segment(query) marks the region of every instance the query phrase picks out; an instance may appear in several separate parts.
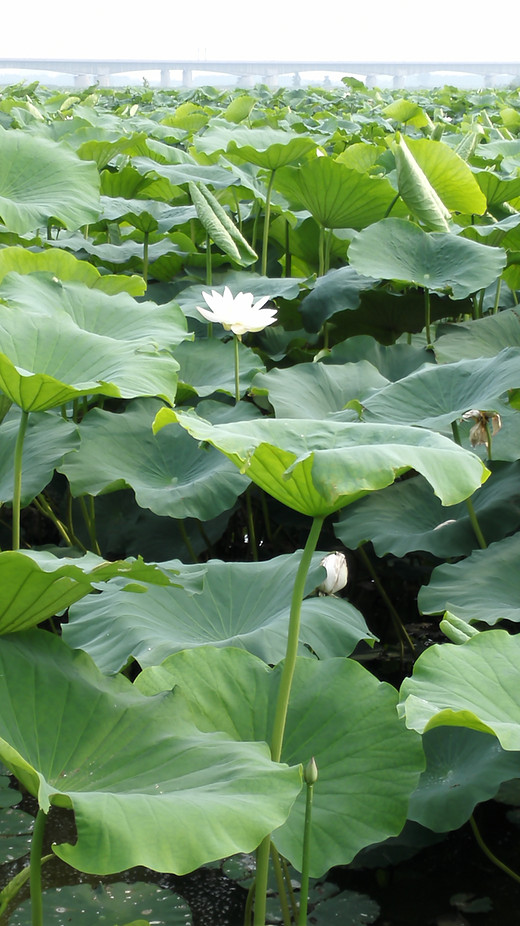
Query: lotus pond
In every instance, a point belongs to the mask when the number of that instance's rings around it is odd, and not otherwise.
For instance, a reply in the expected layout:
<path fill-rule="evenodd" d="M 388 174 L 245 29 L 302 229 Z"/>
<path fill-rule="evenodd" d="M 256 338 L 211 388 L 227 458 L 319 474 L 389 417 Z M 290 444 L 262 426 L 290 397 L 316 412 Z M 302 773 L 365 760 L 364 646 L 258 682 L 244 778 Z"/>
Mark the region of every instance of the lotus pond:
<path fill-rule="evenodd" d="M 6 87 L 0 94 L 0 917 L 1 926 L 94 926 L 321 924 L 504 923 L 517 908 L 520 751 L 520 490 L 520 98 L 518 90 L 379 92 L 346 78 L 341 89 L 304 90 L 47 90 L 39 85 Z"/>

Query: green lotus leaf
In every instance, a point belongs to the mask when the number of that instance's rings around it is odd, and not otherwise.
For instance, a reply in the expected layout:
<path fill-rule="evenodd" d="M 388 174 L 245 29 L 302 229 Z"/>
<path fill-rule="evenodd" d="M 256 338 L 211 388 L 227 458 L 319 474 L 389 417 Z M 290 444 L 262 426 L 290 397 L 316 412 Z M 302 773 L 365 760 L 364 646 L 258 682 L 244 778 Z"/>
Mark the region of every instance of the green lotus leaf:
<path fill-rule="evenodd" d="M 1 352 L 0 357 L 0 388 L 13 401 L 26 411 L 44 411 L 82 395 L 97 394 L 121 397 L 157 395 L 172 403 L 175 395 L 177 363 L 164 349 L 166 338 L 171 344 L 185 337 L 185 331 L 176 326 L 178 315 L 168 307 L 141 306 L 124 293 L 108 296 L 77 283 L 61 283 L 48 274 L 10 275 L 0 285 L 0 298 L 3 302 L 0 324 Z M 168 316 L 172 331 L 168 334 Z"/>
<path fill-rule="evenodd" d="M 10 131 L 0 128 L 0 143 L 2 150 L 0 174 L 0 216 L 8 229 L 21 235 L 46 225 L 51 218 L 57 218 L 66 228 L 76 229 L 97 219 L 100 212 L 99 193 L 99 174 L 94 164 L 81 161 L 71 149 L 41 137 L 20 131 Z"/>
<path fill-rule="evenodd" d="M 328 364 L 354 363 L 363 360 L 370 362 L 387 380 L 394 382 L 401 379 L 425 364 L 434 362 L 431 351 L 404 343 L 397 343 L 387 346 L 381 344 L 372 337 L 364 335 L 360 335 L 338 343 L 332 347 L 329 355 L 322 358 L 321 363 Z"/>
<path fill-rule="evenodd" d="M 477 804 L 494 798 L 501 783 L 520 776 L 520 753 L 504 751 L 496 738 L 483 732 L 461 727 L 448 726 L 431 728 L 423 736 L 422 741 L 426 757 L 427 765 L 410 800 L 408 818 L 417 822 L 436 832 L 445 832 L 462 826 L 469 818 Z"/>
<path fill-rule="evenodd" d="M 409 794 L 416 784 L 423 765 L 423 753 L 418 738 L 410 737 L 394 711 L 398 693 L 388 685 L 379 682 L 356 662 L 343 658 L 325 660 L 297 659 L 282 755 L 284 761 L 306 763 L 314 755 L 320 776 L 314 790 L 310 874 L 317 878 L 333 865 L 348 863 L 361 848 L 399 832 L 404 824 Z M 149 694 L 175 686 L 178 714 L 206 731 L 221 730 L 237 740 L 269 739 L 281 667 L 272 669 L 250 654 L 234 648 L 205 648 L 177 653 L 157 667 L 144 670 L 135 684 Z M 272 835 L 276 847 L 298 870 L 301 865 L 305 796 L 303 792 L 296 802 L 286 823 Z"/>
<path fill-rule="evenodd" d="M 496 736 L 503 750 L 520 751 L 520 698 L 518 681 L 519 671 L 520 638 L 502 630 L 491 630 L 476 634 L 463 644 L 436 644 L 425 651 L 415 663 L 413 676 L 402 683 L 398 708 L 401 717 L 405 717 L 407 726 L 420 732 L 440 726 L 466 727 Z"/>
<path fill-rule="evenodd" d="M 216 164 L 201 165 L 192 159 L 182 163 L 164 164 L 147 157 L 133 157 L 132 162 L 133 166 L 141 173 L 146 175 L 152 173 L 159 177 L 165 177 L 173 186 L 181 186 L 190 182 L 201 182 L 215 188 L 226 188 L 238 182 L 238 178 L 234 176 L 233 172 Z"/>
<path fill-rule="evenodd" d="M 520 348 L 507 348 L 488 359 L 462 360 L 448 364 L 428 365 L 413 372 L 400 381 L 386 385 L 366 398 L 363 403 L 367 421 L 378 420 L 400 424 L 412 424 L 439 430 L 445 429 L 469 410 L 492 410 L 503 393 L 520 385 Z"/>
<path fill-rule="evenodd" d="M 518 557 L 520 553 L 520 533 L 488 545 L 487 549 L 474 551 L 468 558 L 458 563 L 446 563 L 436 567 L 433 571 L 429 585 L 421 588 L 418 598 L 419 607 L 422 613 L 441 613 L 447 610 L 469 622 L 481 621 L 491 625 L 500 620 L 520 621 L 520 578 L 517 568 Z"/>
<path fill-rule="evenodd" d="M 6 247 L 0 250 L 0 283 L 8 273 L 13 271 L 20 274 L 27 274 L 42 271 L 50 271 L 62 281 L 72 281 L 83 283 L 88 287 L 108 293 L 126 292 L 133 297 L 142 296 L 146 289 L 145 281 L 138 275 L 129 276 L 106 274 L 102 276 L 96 268 L 88 262 L 79 260 L 67 251 L 56 249 L 51 249 L 44 251 L 33 252 L 21 247 Z"/>
<path fill-rule="evenodd" d="M 251 395 L 267 395 L 277 417 L 288 418 L 312 418 L 316 419 L 341 410 L 353 399 L 362 401 L 388 383 L 388 380 L 379 373 L 373 365 L 361 359 L 359 362 L 339 365 L 316 363 L 302 363 L 286 369 L 274 369 L 269 372 L 256 375 L 251 386 Z"/>
<path fill-rule="evenodd" d="M 411 283 L 428 289 L 449 292 L 455 300 L 462 299 L 491 284 L 499 277 L 506 264 L 506 252 L 501 248 L 492 248 L 449 233 L 427 232 L 410 222 L 397 218 L 386 218 L 359 232 L 352 241 L 349 248 L 349 261 L 358 272 L 368 276 Z"/>
<path fill-rule="evenodd" d="M 441 363 L 449 363 L 463 359 L 473 359 L 494 357 L 505 348 L 513 346 L 520 347 L 520 315 L 515 307 L 502 311 L 498 314 L 471 321 L 451 325 L 446 329 L 441 329 L 438 339 L 434 343 L 433 347 L 437 360 Z"/>
<path fill-rule="evenodd" d="M 316 148 L 318 143 L 309 136 L 266 126 L 250 129 L 243 126 L 232 126 L 223 119 L 214 119 L 206 131 L 193 141 L 197 150 L 209 153 L 220 151 L 227 152 L 249 163 L 274 171 L 286 165 L 304 161 Z"/>
<path fill-rule="evenodd" d="M 79 926 L 90 926 L 94 922 L 104 926 L 149 926 L 150 922 L 157 926 L 191 926 L 192 920 L 187 902 L 169 889 L 158 887 L 155 883 L 131 882 L 92 885 L 88 884 L 74 884 L 44 890 L 42 896 L 43 915 L 46 926 L 61 926 L 65 923 L 73 923 Z M 24 901 L 10 916 L 10 926 L 26 926 L 30 921 L 30 901 Z M 134 918 L 141 913 L 146 913 L 147 920 Z"/>
<path fill-rule="evenodd" d="M 188 185 L 191 198 L 196 210 L 197 216 L 210 239 L 227 255 L 242 266 L 247 266 L 258 260 L 258 256 L 232 221 L 223 207 L 217 199 L 204 184 L 190 182 Z"/>
<path fill-rule="evenodd" d="M 174 587 L 159 589 L 150 585 L 146 594 L 134 594 L 121 587 L 119 582 L 110 583 L 102 595 L 94 596 L 70 609 L 68 625 L 63 627 L 63 635 L 70 646 L 87 651 L 104 673 L 116 673 L 133 657 L 143 666 L 155 665 L 176 651 L 208 645 L 242 647 L 270 664 L 278 662 L 285 654 L 292 591 L 301 552 L 256 563 L 226 563 L 210 560 L 207 564 L 202 593 L 193 597 Z M 344 599 L 323 596 L 307 598 L 303 603 L 300 653 L 310 657 L 309 649 L 320 658 L 350 654 L 360 640 L 374 640 L 360 613 Z M 315 555 L 306 588 L 307 595 L 324 580 L 324 569 L 320 565 L 323 553 Z"/>
<path fill-rule="evenodd" d="M 187 340 L 175 349 L 175 358 L 180 367 L 178 374 L 177 405 L 196 395 L 203 397 L 218 393 L 224 393 L 235 397 L 235 346 L 232 338 L 224 342 L 215 336 L 208 339 L 197 339 L 192 342 Z M 240 341 L 238 345 L 239 367 L 239 386 L 241 397 L 249 392 L 252 383 L 257 373 L 265 371 L 265 366 L 257 353 Z"/>
<path fill-rule="evenodd" d="M 105 678 L 85 653 L 71 651 L 59 637 L 39 630 L 5 636 L 0 641 L 0 695 L 3 706 L 0 722 L 0 758 L 47 811 L 52 804 L 74 809 L 78 842 L 53 845 L 54 852 L 73 867 L 93 873 L 108 874 L 138 865 L 181 875 L 209 861 L 239 851 L 251 851 L 273 829 L 283 824 L 301 787 L 301 770 L 272 763 L 266 744 L 233 742 L 227 735 L 202 733 L 187 721 L 172 721 L 171 692 L 152 698 L 144 697 L 123 677 Z"/>
<path fill-rule="evenodd" d="M 389 553 L 401 557 L 412 551 L 427 551 L 440 558 L 469 555 L 478 545 L 470 520 L 467 506 L 464 502 L 445 508 L 434 495 L 428 483 L 420 476 L 387 487 L 376 495 L 368 496 L 353 504 L 334 525 L 335 534 L 349 549 L 354 549 L 364 542 L 371 541 L 378 556 L 382 557 Z M 492 475 L 471 499 L 484 536 L 489 543 L 499 540 L 520 528 L 520 461 L 509 464 L 491 464 Z"/>
<path fill-rule="evenodd" d="M 384 218 L 395 198 L 395 191 L 387 179 L 368 176 L 348 167 L 343 164 L 328 157 L 320 157 L 312 160 L 300 167 L 286 167 L 278 172 L 275 179 L 275 188 L 299 207 L 307 208 L 318 224 L 330 229 L 349 228 L 357 229 L 363 228 Z"/>
<path fill-rule="evenodd" d="M 451 215 L 411 152 L 404 138 L 397 133 L 395 141 L 391 142 L 390 146 L 395 158 L 398 189 L 400 195 L 412 214 L 429 229 L 448 232 Z"/>
<path fill-rule="evenodd" d="M 182 519 L 189 517 L 207 521 L 232 508 L 249 483 L 228 459 L 211 447 L 204 453 L 182 428 L 166 429 L 154 436 L 152 428 L 154 417 L 161 405 L 154 399 L 133 402 L 124 412 L 116 414 L 94 408 L 79 425 L 81 444 L 77 452 L 69 453 L 59 468 L 68 478 L 72 494 L 78 496 L 86 494 L 95 495 L 128 487 L 134 490 L 137 503 L 161 516 Z M 204 403 L 203 409 L 209 417 L 239 419 L 241 411 L 214 403 Z M 255 415 L 254 407 L 246 406 L 243 416 Z"/>
<path fill-rule="evenodd" d="M 171 422 L 179 422 L 195 439 L 209 442 L 223 452 L 255 483 L 287 506 L 314 517 L 327 516 L 369 493 L 391 484 L 398 476 L 412 468 L 423 474 L 444 504 L 454 504 L 471 494 L 489 474 L 481 461 L 446 438 L 425 430 L 390 425 L 296 419 L 262 419 L 237 425 L 212 425 L 195 415 L 162 408 L 154 422 L 155 431 Z"/>
<path fill-rule="evenodd" d="M 75 424 L 51 413 L 39 413 L 30 417 L 25 437 L 22 467 L 22 479 L 21 502 L 23 507 L 29 504 L 50 482 L 56 467 L 67 453 L 77 448 L 79 444 L 79 435 Z M 18 435 L 20 414 L 18 410 L 10 413 L 2 423 L 0 430 L 0 504 L 13 501 L 13 464 L 16 441 Z"/>
<path fill-rule="evenodd" d="M 486 198 L 482 191 L 472 170 L 458 154 L 445 143 L 431 139 L 406 137 L 406 142 L 404 138 L 391 147 L 396 154 L 396 162 L 398 169 L 399 186 L 401 194 L 414 213 L 421 219 L 421 215 L 411 204 L 415 202 L 412 190 L 412 172 L 410 168 L 410 156 L 424 176 L 444 207 L 444 212 L 449 211 L 445 219 L 450 220 L 449 212 L 483 215 L 486 209 Z"/>
<path fill-rule="evenodd" d="M 136 584 L 142 581 L 167 585 L 176 580 L 176 576 L 160 569 L 156 564 L 144 564 L 142 559 L 107 562 L 91 553 L 79 558 L 59 558 L 46 551 L 5 551 L 0 553 L 0 634 L 11 633 L 33 627 L 46 619 L 62 612 L 70 605 L 89 593 L 92 589 L 116 576 L 124 577 L 125 581 L 132 581 Z"/>
<path fill-rule="evenodd" d="M 177 226 L 186 224 L 192 219 L 196 218 L 196 210 L 192 205 L 174 206 L 153 200 L 133 198 L 129 199 L 122 196 L 102 196 L 101 200 L 103 207 L 103 218 L 111 222 L 115 220 L 119 223 L 128 222 L 142 231 L 151 231 L 153 222 L 155 228 L 164 233 Z"/>
<path fill-rule="evenodd" d="M 4 804 L 0 810 L 0 863 L 4 864 L 27 855 L 31 847 L 32 832 L 35 818 L 26 812 Z M 14 804 L 21 800 L 21 793 L 7 788 L 6 792 L 15 798 Z M 0 891 L 0 916 L 7 905 L 2 891 Z"/>
<path fill-rule="evenodd" d="M 330 270 L 323 276 L 318 278 L 314 287 L 308 295 L 302 300 L 300 311 L 306 331 L 319 331 L 324 323 L 338 312 L 346 310 L 355 310 L 360 307 L 362 293 L 373 288 L 378 281 L 357 273 L 351 266 Z"/>

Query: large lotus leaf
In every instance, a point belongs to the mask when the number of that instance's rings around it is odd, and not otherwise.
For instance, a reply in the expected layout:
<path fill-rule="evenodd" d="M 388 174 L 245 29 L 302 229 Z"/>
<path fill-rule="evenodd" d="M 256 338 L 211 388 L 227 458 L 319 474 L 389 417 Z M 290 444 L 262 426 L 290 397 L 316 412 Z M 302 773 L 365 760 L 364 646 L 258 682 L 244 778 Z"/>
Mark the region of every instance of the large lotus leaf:
<path fill-rule="evenodd" d="M 424 224 L 428 229 L 438 231 L 449 231 L 450 213 L 430 183 L 426 175 L 413 156 L 404 139 L 398 134 L 395 141 L 390 143 L 395 160 L 398 190 L 401 197 L 414 217 Z"/>
<path fill-rule="evenodd" d="M 133 656 L 143 666 L 155 665 L 174 652 L 206 645 L 242 647 L 270 664 L 278 662 L 285 654 L 292 591 L 301 552 L 256 563 L 228 563 L 208 561 L 202 594 L 190 597 L 184 590 L 171 588 L 159 590 L 150 585 L 146 594 L 135 594 L 120 587 L 119 582 L 111 583 L 103 593 L 71 608 L 68 623 L 63 629 L 63 636 L 71 646 L 88 652 L 103 672 L 115 673 Z M 349 654 L 361 639 L 374 639 L 358 611 L 344 600 L 326 597 L 310 597 L 303 602 L 300 639 L 302 655 L 310 655 L 305 643 L 320 657 Z M 306 587 L 306 595 L 323 581 L 324 571 L 319 564 L 324 553 L 315 555 Z"/>
<path fill-rule="evenodd" d="M 395 197 L 395 191 L 387 179 L 368 176 L 348 167 L 328 157 L 316 158 L 300 167 L 286 167 L 277 173 L 275 181 L 276 189 L 300 207 L 308 209 L 319 225 L 328 228 L 363 228 L 382 219 L 387 213 Z"/>
<path fill-rule="evenodd" d="M 335 312 L 331 322 L 332 333 L 329 339 L 338 342 L 357 336 L 369 335 L 386 345 L 392 345 L 404 333 L 418 333 L 423 331 L 425 322 L 425 302 L 424 293 L 418 288 L 400 288 L 399 292 L 394 292 L 394 284 L 363 290 L 360 296 L 360 304 L 358 309 L 348 308 Z M 430 317 L 432 322 L 453 315 L 453 301 L 447 296 L 443 296 L 433 292 L 430 297 Z M 469 298 L 458 306 L 459 312 L 470 312 L 472 308 Z"/>
<path fill-rule="evenodd" d="M 520 751 L 520 701 L 519 672 L 520 638 L 502 630 L 491 630 L 477 634 L 462 644 L 436 644 L 425 651 L 415 663 L 413 677 L 404 680 L 400 693 L 401 699 L 398 708 L 400 715 L 406 718 L 407 726 L 420 732 L 439 726 L 467 727 L 497 736 L 503 750 Z"/>
<path fill-rule="evenodd" d="M 365 495 L 391 484 L 398 476 L 412 468 L 423 474 L 444 504 L 454 504 L 471 494 L 490 473 L 477 457 L 440 435 L 421 429 L 388 425 L 299 419 L 262 419 L 237 425 L 212 425 L 195 415 L 162 408 L 156 417 L 154 428 L 158 430 L 169 422 L 178 421 L 197 440 L 208 441 L 224 453 L 254 482 L 285 505 L 310 516 L 326 516 Z"/>
<path fill-rule="evenodd" d="M 158 305 L 151 301 L 139 302 L 126 293 L 108 294 L 74 281 L 66 282 L 57 281 L 47 274 L 34 273 L 27 277 L 14 273 L 5 278 L 0 287 L 0 297 L 12 308 L 23 314 L 54 317 L 59 313 L 65 313 L 74 324 L 82 331 L 123 341 L 137 342 L 145 349 L 172 349 L 188 336 L 185 317 L 175 302 Z"/>
<path fill-rule="evenodd" d="M 251 128 L 232 126 L 225 119 L 214 119 L 206 131 L 194 139 L 196 149 L 210 154 L 219 151 L 227 152 L 249 163 L 271 170 L 276 170 L 285 165 L 298 163 L 306 159 L 318 144 L 310 136 L 266 126 Z"/>
<path fill-rule="evenodd" d="M 117 923 L 121 926 L 148 926 L 152 923 L 156 926 L 191 926 L 192 920 L 187 902 L 169 889 L 158 887 L 155 883 L 126 882 L 92 885 L 87 883 L 61 886 L 44 890 L 42 896 L 43 915 L 46 926 L 63 926 L 70 923 L 80 926 L 90 926 L 94 923 L 104 926 L 113 926 Z M 28 926 L 31 919 L 30 901 L 25 901 L 16 908 L 9 918 L 10 926 Z"/>
<path fill-rule="evenodd" d="M 23 458 L 21 501 L 22 506 L 26 506 L 40 493 L 51 480 L 54 470 L 65 454 L 77 448 L 80 439 L 75 424 L 51 413 L 42 413 L 31 416 L 25 436 Z M 13 465 L 16 440 L 18 435 L 20 420 L 19 411 L 11 413 L 3 422 L 0 431 L 0 505 L 13 500 Z"/>
<path fill-rule="evenodd" d="M 20 131 L 7 131 L 0 128 L 0 142 L 2 153 L 0 164 L 0 216 L 8 229 L 22 235 L 41 226 L 46 227 L 50 218 L 57 218 L 67 228 L 76 229 L 97 219 L 100 212 L 99 195 L 99 174 L 94 164 L 81 161 L 71 149 L 41 137 Z"/>
<path fill-rule="evenodd" d="M 96 268 L 88 262 L 79 260 L 67 251 L 56 249 L 34 252 L 22 247 L 6 247 L 0 250 L 0 282 L 10 272 L 25 274 L 44 271 L 49 271 L 56 275 L 61 281 L 73 281 L 83 283 L 89 287 L 109 293 L 126 292 L 135 297 L 143 295 L 146 289 L 146 284 L 142 277 L 135 275 L 129 276 L 106 274 L 102 276 Z"/>
<path fill-rule="evenodd" d="M 486 209 L 486 197 L 482 192 L 473 172 L 465 162 L 452 148 L 440 141 L 424 138 L 417 138 L 406 137 L 406 142 L 403 137 L 396 147 L 402 149 L 406 146 L 413 159 L 447 210 L 460 213 L 483 215 Z M 400 183 L 405 179 L 401 176 Z M 408 184 L 411 178 L 407 176 Z"/>
<path fill-rule="evenodd" d="M 182 427 L 164 429 L 155 436 L 152 431 L 153 420 L 161 404 L 152 399 L 131 403 L 122 413 L 116 414 L 94 408 L 79 425 L 81 444 L 77 452 L 70 453 L 59 468 L 68 478 L 73 496 L 94 495 L 129 487 L 134 490 L 137 503 L 161 516 L 182 519 L 189 517 L 204 521 L 212 519 L 232 507 L 247 487 L 248 482 L 228 459 L 212 447 L 203 453 Z M 206 402 L 203 407 L 208 416 L 228 411 L 231 420 L 240 418 L 237 409 Z M 244 416 L 250 417 L 246 406 Z"/>
<path fill-rule="evenodd" d="M 467 505 L 463 502 L 447 508 L 436 498 L 427 482 L 421 476 L 389 486 L 377 495 L 368 496 L 351 505 L 334 527 L 337 537 L 349 548 L 354 549 L 366 541 L 371 541 L 378 556 L 390 553 L 401 557 L 414 550 L 427 551 L 440 558 L 468 555 L 477 547 L 477 541 L 469 517 Z M 493 474 L 472 498 L 472 503 L 484 536 L 488 542 L 497 541 L 520 527 L 520 461 L 509 464 L 492 466 Z"/>
<path fill-rule="evenodd" d="M 469 622 L 480 621 L 493 625 L 500 620 L 520 621 L 520 577 L 517 566 L 520 553 L 520 534 L 515 535 L 491 544 L 486 550 L 477 550 L 467 559 L 455 564 L 446 563 L 434 568 L 429 585 L 421 588 L 418 599 L 419 607 L 422 613 L 442 613 L 445 609 Z"/>
<path fill-rule="evenodd" d="M 232 338 L 224 342 L 216 337 L 208 339 L 197 339 L 192 342 L 186 341 L 175 350 L 175 358 L 179 364 L 177 400 L 177 405 L 196 395 L 203 397 L 219 392 L 235 396 L 235 345 Z M 242 396 L 248 392 L 256 373 L 265 371 L 265 366 L 257 353 L 240 342 L 238 346 L 239 366 L 239 389 Z"/>
<path fill-rule="evenodd" d="M 166 178 L 173 186 L 185 185 L 191 181 L 204 183 L 214 188 L 226 188 L 238 182 L 238 178 L 231 171 L 216 164 L 202 165 L 193 160 L 184 163 L 164 164 L 147 157 L 136 157 L 132 159 L 133 166 L 141 173 L 146 175 L 151 172 L 157 176 Z"/>
<path fill-rule="evenodd" d="M 349 247 L 349 261 L 358 272 L 368 276 L 402 281 L 419 285 L 429 290 L 439 290 L 451 293 L 454 299 L 462 299 L 494 282 L 500 275 L 506 264 L 506 252 L 501 248 L 492 248 L 449 233 L 427 232 L 410 222 L 396 218 L 387 218 L 356 234 Z"/>
<path fill-rule="evenodd" d="M 400 832 L 405 821 L 409 795 L 424 765 L 422 749 L 417 738 L 411 737 L 397 717 L 395 709 L 397 694 L 391 686 L 381 683 L 356 662 L 346 659 L 297 659 L 282 753 L 284 761 L 306 763 L 314 755 L 320 776 L 314 789 L 310 874 L 317 878 L 333 865 L 348 863 L 361 848 Z M 175 687 L 178 714 L 192 720 L 202 731 L 222 730 L 235 739 L 269 739 L 281 668 L 280 664 L 273 670 L 250 654 L 233 648 L 217 649 L 207 648 L 177 653 L 160 666 L 145 670 L 137 681 L 138 687 L 150 693 Z M 296 802 L 286 823 L 272 835 L 276 847 L 297 869 L 301 867 L 305 798 L 303 793 Z"/>
<path fill-rule="evenodd" d="M 0 697 L 3 706 L 0 721 L 0 758 L 36 798 L 46 813 L 51 804 L 74 809 L 78 842 L 53 845 L 54 853 L 77 869 L 99 874 L 113 873 L 138 865 L 181 875 L 221 856 L 252 850 L 273 829 L 283 824 L 300 789 L 300 770 L 272 763 L 266 744 L 233 742 L 227 735 L 201 733 L 192 725 L 172 717 L 170 692 L 151 699 L 138 692 L 123 676 L 108 678 L 102 675 L 85 653 L 70 650 L 59 637 L 39 630 L 4 637 L 0 641 Z"/>
<path fill-rule="evenodd" d="M 306 331 L 319 331 L 324 323 L 337 312 L 347 309 L 356 310 L 361 304 L 361 293 L 373 287 L 379 281 L 357 273 L 351 266 L 328 271 L 323 277 L 318 278 L 313 289 L 302 301 L 300 311 Z"/>
<path fill-rule="evenodd" d="M 125 581 L 157 583 L 167 585 L 176 578 L 152 564 L 145 564 L 142 560 L 106 562 L 92 554 L 77 559 L 58 558 L 48 552 L 30 551 L 5 551 L 0 553 L 0 633 L 5 634 L 27 629 L 64 610 L 70 605 L 89 593 L 92 589 L 116 576 L 124 577 Z"/>
<path fill-rule="evenodd" d="M 514 346 L 520 347 L 520 316 L 517 308 L 510 308 L 502 311 L 498 314 L 475 320 L 451 325 L 446 329 L 442 329 L 442 333 L 434 343 L 433 348 L 438 361 L 442 363 L 449 363 L 463 359 L 476 359 L 486 357 L 494 357 L 500 351 L 507 347 Z"/>
<path fill-rule="evenodd" d="M 274 369 L 265 374 L 258 374 L 253 381 L 251 391 L 252 395 L 267 395 L 277 417 L 288 418 L 312 418 L 316 419 L 341 410 L 352 400 L 356 399 L 362 401 L 388 383 L 387 379 L 380 374 L 369 362 L 361 360 L 358 362 L 339 365 L 324 365 L 320 363 L 304 363 L 285 369 Z"/>
<path fill-rule="evenodd" d="M 427 762 L 427 766 L 420 779 L 417 787 L 410 799 L 408 818 L 436 832 L 444 832 L 458 828 L 466 822 L 477 804 L 493 798 L 502 782 L 520 777 L 520 753 L 503 751 L 496 738 L 484 732 L 458 727 L 434 727 L 424 734 L 422 740 Z"/>
<path fill-rule="evenodd" d="M 172 206 L 166 203 L 145 199 L 128 199 L 121 196 L 110 197 L 102 195 L 101 200 L 103 207 L 103 218 L 108 221 L 127 222 L 144 232 L 157 229 L 161 232 L 166 232 L 174 227 L 185 224 L 198 215 L 193 205 Z"/>
<path fill-rule="evenodd" d="M 489 359 L 462 360 L 448 364 L 426 365 L 398 382 L 389 384 L 366 398 L 364 404 L 366 419 L 415 425 L 440 430 L 447 428 L 469 410 L 493 410 L 501 394 L 520 385 L 520 348 L 507 348 Z"/>
<path fill-rule="evenodd" d="M 167 338 L 167 313 L 160 309 L 156 317 L 152 308 L 145 306 L 140 321 L 138 314 L 141 307 L 127 295 L 109 296 L 75 283 L 62 284 L 50 275 L 32 274 L 24 277 L 11 273 L 0 286 L 0 298 L 4 299 L 0 320 L 0 387 L 7 396 L 26 411 L 44 411 L 82 395 L 98 394 L 128 398 L 141 395 L 156 395 L 172 403 L 175 395 L 177 363 L 156 341 L 157 336 Z M 171 312 L 173 342 L 184 336 L 175 326 L 177 315 Z M 119 304 L 119 329 L 115 320 Z M 125 307 L 131 314 L 126 322 Z"/>
<path fill-rule="evenodd" d="M 141 233 L 134 231 L 131 235 L 127 235 L 119 243 L 106 243 L 96 244 L 88 239 L 84 239 L 79 233 L 63 235 L 49 243 L 56 249 L 67 248 L 75 252 L 91 254 L 101 265 L 113 266 L 117 269 L 118 265 L 132 263 L 142 266 L 144 246 Z M 168 255 L 173 255 L 180 266 L 189 253 L 196 252 L 196 247 L 187 236 L 175 232 L 170 235 L 166 235 L 148 243 L 148 256 L 150 264 Z"/>
<path fill-rule="evenodd" d="M 404 343 L 397 343 L 387 346 L 381 344 L 372 337 L 364 335 L 360 335 L 334 345 L 329 355 L 322 358 L 321 362 L 327 364 L 335 364 L 357 362 L 361 360 L 365 360 L 372 364 L 387 380 L 394 381 L 401 379 L 425 364 L 434 362 L 431 351 L 423 348 Z"/>

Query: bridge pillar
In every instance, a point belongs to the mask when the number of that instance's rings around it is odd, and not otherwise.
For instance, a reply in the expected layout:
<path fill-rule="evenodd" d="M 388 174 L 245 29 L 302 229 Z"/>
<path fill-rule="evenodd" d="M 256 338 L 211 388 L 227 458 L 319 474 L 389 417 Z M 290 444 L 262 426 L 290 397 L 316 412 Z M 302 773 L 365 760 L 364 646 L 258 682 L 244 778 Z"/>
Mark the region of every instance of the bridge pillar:
<path fill-rule="evenodd" d="M 74 77 L 74 86 L 78 88 L 86 88 L 90 86 L 92 82 L 90 78 L 90 75 L 86 74 L 76 74 Z"/>
<path fill-rule="evenodd" d="M 262 76 L 262 82 L 270 89 L 277 89 L 278 83 L 277 75 L 271 74 L 267 74 Z"/>
<path fill-rule="evenodd" d="M 183 82 L 183 86 L 188 87 L 192 86 L 192 79 L 193 73 L 191 68 L 187 68 L 182 71 Z"/>
<path fill-rule="evenodd" d="M 404 72 L 397 72 L 393 77 L 392 81 L 392 85 L 394 89 L 403 89 L 405 81 L 404 80 L 405 76 Z"/>
<path fill-rule="evenodd" d="M 170 70 L 166 68 L 167 69 L 161 69 L 160 74 L 160 83 L 161 87 L 170 87 Z"/>
<path fill-rule="evenodd" d="M 375 74 L 370 73 L 365 76 L 365 85 L 367 89 L 371 89 L 377 86 L 377 75 Z"/>
<path fill-rule="evenodd" d="M 301 78 L 299 72 L 295 72 L 293 75 L 292 82 L 292 86 L 298 89 L 301 85 Z"/>

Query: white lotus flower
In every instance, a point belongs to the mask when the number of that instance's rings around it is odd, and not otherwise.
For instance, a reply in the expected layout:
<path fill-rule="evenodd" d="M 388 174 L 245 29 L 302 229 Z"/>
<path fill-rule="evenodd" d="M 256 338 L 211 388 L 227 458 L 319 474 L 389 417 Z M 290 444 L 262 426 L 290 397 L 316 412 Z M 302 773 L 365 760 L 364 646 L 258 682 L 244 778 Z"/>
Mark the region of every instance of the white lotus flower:
<path fill-rule="evenodd" d="M 319 592 L 326 595 L 332 595 L 344 588 L 347 583 L 348 575 L 348 569 L 345 555 L 340 552 L 333 552 L 324 557 L 320 564 L 325 567 L 327 574 L 326 578 L 319 587 Z"/>
<path fill-rule="evenodd" d="M 226 285 L 223 295 L 213 290 L 211 294 L 205 292 L 201 293 L 210 309 L 197 307 L 198 311 L 210 322 L 218 322 L 227 330 L 231 330 L 240 340 L 245 332 L 259 332 L 276 321 L 276 310 L 262 308 L 270 297 L 263 297 L 253 304 L 253 294 L 241 292 L 234 297 Z"/>

